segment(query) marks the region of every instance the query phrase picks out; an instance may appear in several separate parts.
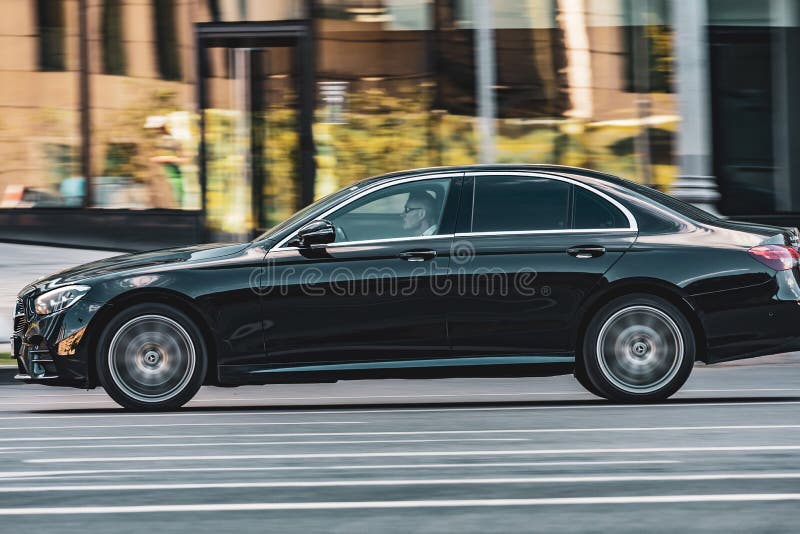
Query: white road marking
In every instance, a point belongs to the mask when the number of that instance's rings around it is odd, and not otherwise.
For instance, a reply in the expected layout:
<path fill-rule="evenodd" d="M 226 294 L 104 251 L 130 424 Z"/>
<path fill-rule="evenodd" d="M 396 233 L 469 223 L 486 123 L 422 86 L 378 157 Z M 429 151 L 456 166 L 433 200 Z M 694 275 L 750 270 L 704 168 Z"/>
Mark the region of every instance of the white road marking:
<path fill-rule="evenodd" d="M 0 516 L 112 514 L 203 512 L 317 510 L 429 508 L 455 508 L 526 506 L 557 506 L 615 504 L 659 504 L 682 503 L 749 502 L 800 501 L 800 493 L 757 493 L 755 494 L 712 494 L 633 496 L 581 497 L 517 499 L 414 500 L 380 501 L 298 502 L 274 503 L 276 502 L 248 503 L 162 504 L 158 505 L 110 506 L 93 506 L 6 508 L 0 508 Z"/>
<path fill-rule="evenodd" d="M 433 457 L 490 456 L 559 455 L 641 453 L 702 452 L 756 452 L 800 450 L 800 445 L 758 445 L 756 446 L 721 446 L 673 447 L 611 448 L 561 449 L 497 450 L 436 451 L 358 452 L 270 454 L 246 455 L 211 455 L 106 457 L 86 458 L 75 457 L 59 458 L 41 458 L 23 459 L 27 463 L 88 463 L 115 462 L 191 461 L 234 460 L 269 459 L 351 458 L 380 457 Z"/>
<path fill-rule="evenodd" d="M 397 436 L 478 434 L 476 435 L 511 434 L 587 433 L 596 432 L 607 433 L 614 432 L 687 431 L 732 430 L 800 429 L 800 425 L 788 424 L 779 424 L 775 425 L 727 425 L 693 426 L 635 427 L 595 427 L 573 428 L 507 429 L 403 431 L 324 432 L 260 433 L 224 434 L 133 435 L 119 436 L 77 436 L 55 437 L 22 437 L 0 438 L 0 442 L 38 442 L 127 440 L 200 439 L 233 438 L 298 437 Z M 81 428 L 72 426 L 62 428 Z"/>
<path fill-rule="evenodd" d="M 163 427 L 193 427 L 216 426 L 270 426 L 303 425 L 334 425 L 357 424 L 366 424 L 366 422 L 360 421 L 304 421 L 294 422 L 287 421 L 283 422 L 232 422 L 210 423 L 176 423 L 154 424 L 89 425 L 49 426 L 26 426 L 0 427 L 0 430 L 43 430 L 62 429 L 66 430 L 77 429 L 120 428 L 140 428 Z"/>
<path fill-rule="evenodd" d="M 571 391 L 548 391 L 493 393 L 473 393 L 469 392 L 446 394 L 408 394 L 386 395 L 306 396 L 280 397 L 248 396 L 225 398 L 208 398 L 196 397 L 190 402 L 214 402 L 247 401 L 264 402 L 277 401 L 316 400 L 353 400 L 378 399 L 407 398 L 411 399 L 426 398 L 494 397 L 533 396 L 541 396 L 586 395 L 586 391 L 578 389 Z M 682 394 L 693 393 L 728 392 L 777 392 L 800 391 L 800 388 L 716 388 L 714 389 L 683 389 L 678 392 Z M 27 395 L 33 398 L 71 398 L 87 396 L 102 397 L 110 401 L 110 398 L 104 393 L 77 392 L 73 393 Z M 19 398 L 19 395 L 0 395 L 0 399 L 10 399 Z"/>
<path fill-rule="evenodd" d="M 85 400 L 81 401 L 77 400 L 55 400 L 52 402 L 62 405 L 86 405 L 90 404 L 97 405 L 99 401 L 95 400 Z M 3 401 L 2 404 L 4 406 L 22 406 L 33 407 L 32 403 L 29 399 L 28 401 L 22 401 L 18 402 L 10 401 Z M 106 404 L 113 405 L 115 404 L 109 398 Z"/>
<path fill-rule="evenodd" d="M 0 486 L 0 493 L 66 492 L 157 491 L 221 489 L 292 488 L 360 487 L 467 485 L 540 484 L 564 484 L 626 482 L 674 482 L 748 480 L 773 480 L 800 479 L 800 473 L 719 473 L 672 475 L 573 476 L 542 476 L 520 477 L 412 479 L 389 479 L 280 481 L 187 483 L 103 484 L 71 484 L 20 486 Z"/>
<path fill-rule="evenodd" d="M 429 439 L 406 439 L 384 440 L 337 440 L 281 441 L 231 442 L 207 442 L 193 443 L 189 442 L 175 443 L 136 443 L 114 444 L 68 445 L 70 450 L 85 449 L 145 448 L 200 447 L 224 447 L 288 445 L 292 446 L 309 445 L 337 445 L 360 444 L 391 444 L 414 443 L 442 443 L 475 442 L 513 442 L 530 441 L 526 438 L 433 438 Z M 0 451 L 53 450 L 64 450 L 64 445 L 34 445 L 28 446 L 0 447 Z"/>
<path fill-rule="evenodd" d="M 44 471 L 9 471 L 0 473 L 0 480 L 7 480 L 54 477 L 65 475 L 128 474 L 198 472 L 239 472 L 262 471 L 341 470 L 409 469 L 450 468 L 519 467 L 547 467 L 580 466 L 633 465 L 668 464 L 683 463 L 678 460 L 620 460 L 618 461 L 554 461 L 530 462 L 453 463 L 387 464 L 307 466 L 232 467 L 153 468 L 133 469 L 62 470 Z"/>
<path fill-rule="evenodd" d="M 445 398 L 496 397 L 555 396 L 563 396 L 568 395 L 585 396 L 591 393 L 581 389 L 571 391 L 554 391 L 491 393 L 473 393 L 469 392 L 444 394 L 408 394 L 386 395 L 364 395 L 330 396 L 272 397 L 265 397 L 261 396 L 255 397 L 210 398 L 195 398 L 190 402 L 245 401 L 265 402 L 274 401 L 323 400 L 356 400 L 379 399 L 392 399 Z M 681 390 L 677 393 L 739 392 L 769 392 L 800 391 L 800 388 L 733 388 L 729 389 L 689 389 Z"/>
<path fill-rule="evenodd" d="M 329 407 L 303 409 L 300 405 L 293 411 L 257 410 L 243 412 L 211 411 L 180 411 L 168 413 L 127 413 L 122 410 L 106 414 L 68 414 L 52 415 L 26 414 L 18 416 L 5 417 L 1 420 L 23 420 L 28 421 L 42 419 L 109 418 L 114 419 L 134 417 L 178 417 L 199 416 L 204 417 L 263 416 L 322 415 L 377 414 L 386 415 L 398 413 L 461 412 L 484 411 L 521 411 L 599 409 L 607 410 L 616 409 L 633 409 L 715 407 L 739 407 L 743 406 L 756 407 L 762 406 L 799 405 L 800 401 L 765 401 L 757 400 L 749 402 L 668 402 L 660 404 L 615 404 L 598 401 L 590 404 L 530 406 L 514 406 L 423 408 L 393 408 L 391 404 L 379 409 L 340 409 L 333 405 Z M 0 430 L 18 430 L 25 427 L 17 427 L 0 428 Z"/>
<path fill-rule="evenodd" d="M 771 392 L 794 391 L 800 391 L 800 388 L 709 388 L 707 389 L 682 389 L 677 393 L 697 393 L 720 392 Z"/>

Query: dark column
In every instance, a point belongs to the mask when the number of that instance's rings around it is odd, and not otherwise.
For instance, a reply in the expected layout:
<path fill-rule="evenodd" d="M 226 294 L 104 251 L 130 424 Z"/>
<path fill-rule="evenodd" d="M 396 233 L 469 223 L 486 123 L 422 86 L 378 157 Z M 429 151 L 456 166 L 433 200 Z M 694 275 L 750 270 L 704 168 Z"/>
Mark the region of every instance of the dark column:
<path fill-rule="evenodd" d="M 88 0 L 79 0 L 79 95 L 80 117 L 81 151 L 81 172 L 85 180 L 86 193 L 83 203 L 84 208 L 93 205 L 91 170 L 91 130 L 89 68 L 89 44 L 87 6 Z"/>
<path fill-rule="evenodd" d="M 312 129 L 315 100 L 315 61 L 313 33 L 310 28 L 298 39 L 296 56 L 299 87 L 299 119 L 300 166 L 301 182 L 300 207 L 313 203 L 316 170 L 315 159 L 315 152 Z"/>

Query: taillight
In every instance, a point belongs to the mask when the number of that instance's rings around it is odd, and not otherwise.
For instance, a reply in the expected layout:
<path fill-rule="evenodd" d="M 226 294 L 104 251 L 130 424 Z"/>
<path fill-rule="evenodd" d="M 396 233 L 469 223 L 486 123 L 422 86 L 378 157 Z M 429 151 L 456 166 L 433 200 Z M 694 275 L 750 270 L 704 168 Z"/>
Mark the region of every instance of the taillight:
<path fill-rule="evenodd" d="M 797 266 L 800 259 L 800 252 L 793 247 L 782 245 L 760 245 L 747 250 L 750 255 L 761 263 L 777 271 L 787 270 Z"/>

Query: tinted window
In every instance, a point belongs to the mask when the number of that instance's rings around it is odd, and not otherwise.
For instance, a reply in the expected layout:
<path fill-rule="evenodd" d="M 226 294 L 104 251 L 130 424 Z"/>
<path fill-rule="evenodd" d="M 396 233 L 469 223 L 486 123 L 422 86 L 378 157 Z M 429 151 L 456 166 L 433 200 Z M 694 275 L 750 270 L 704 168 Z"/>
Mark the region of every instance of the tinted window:
<path fill-rule="evenodd" d="M 484 176 L 476 178 L 473 217 L 473 232 L 502 231 L 555 230 L 568 228 L 568 200 L 570 187 L 569 183 L 549 179 L 523 176 Z"/>
<path fill-rule="evenodd" d="M 625 189 L 631 190 L 647 199 L 655 202 L 670 209 L 678 214 L 700 222 L 711 223 L 719 221 L 718 217 L 704 210 L 659 191 L 653 188 L 639 184 L 611 175 L 601 173 L 591 172 L 590 176 L 620 186 Z M 576 177 L 580 180 L 580 175 Z"/>
<path fill-rule="evenodd" d="M 597 195 L 577 185 L 574 189 L 575 201 L 574 228 L 580 229 L 625 228 L 629 227 L 629 223 L 624 215 L 620 210 L 604 199 Z"/>
<path fill-rule="evenodd" d="M 437 235 L 441 233 L 440 228 L 445 203 L 451 182 L 449 178 L 414 181 L 383 188 L 354 201 L 327 217 L 337 229 L 337 242 Z"/>

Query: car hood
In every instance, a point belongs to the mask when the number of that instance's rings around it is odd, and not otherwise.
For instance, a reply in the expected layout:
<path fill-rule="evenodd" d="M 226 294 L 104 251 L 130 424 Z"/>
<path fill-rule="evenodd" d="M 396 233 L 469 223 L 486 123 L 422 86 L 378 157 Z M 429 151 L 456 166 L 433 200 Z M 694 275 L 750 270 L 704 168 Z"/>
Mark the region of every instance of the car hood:
<path fill-rule="evenodd" d="M 83 264 L 54 274 L 30 284 L 40 290 L 48 289 L 69 284 L 84 282 L 92 278 L 147 268 L 155 268 L 172 264 L 185 263 L 194 263 L 216 259 L 234 254 L 246 248 L 249 244 L 225 244 L 215 243 L 159 250 L 147 252 L 120 255 L 89 263 Z"/>

